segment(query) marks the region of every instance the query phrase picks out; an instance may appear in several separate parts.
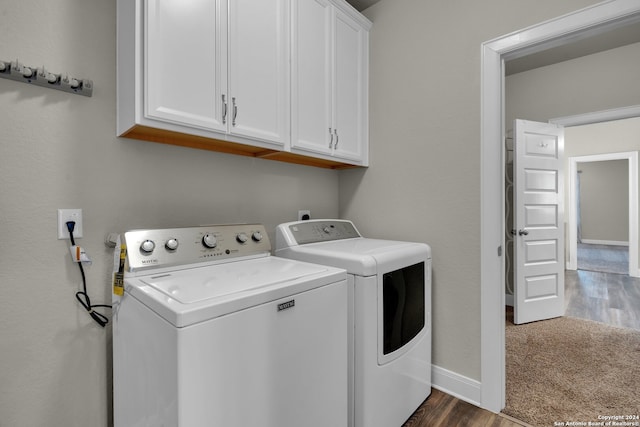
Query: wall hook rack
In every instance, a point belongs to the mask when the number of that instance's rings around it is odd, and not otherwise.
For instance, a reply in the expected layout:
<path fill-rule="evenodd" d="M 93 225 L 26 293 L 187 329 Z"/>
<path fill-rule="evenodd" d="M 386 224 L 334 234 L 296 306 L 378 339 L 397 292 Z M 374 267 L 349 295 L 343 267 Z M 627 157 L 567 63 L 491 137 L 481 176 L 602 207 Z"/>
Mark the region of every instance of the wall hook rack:
<path fill-rule="evenodd" d="M 72 93 L 89 97 L 92 97 L 93 81 L 86 79 L 81 79 L 66 75 L 52 73 L 45 69 L 45 67 L 37 68 L 26 66 L 16 60 L 12 62 L 0 60 L 0 77 L 8 79 Z"/>

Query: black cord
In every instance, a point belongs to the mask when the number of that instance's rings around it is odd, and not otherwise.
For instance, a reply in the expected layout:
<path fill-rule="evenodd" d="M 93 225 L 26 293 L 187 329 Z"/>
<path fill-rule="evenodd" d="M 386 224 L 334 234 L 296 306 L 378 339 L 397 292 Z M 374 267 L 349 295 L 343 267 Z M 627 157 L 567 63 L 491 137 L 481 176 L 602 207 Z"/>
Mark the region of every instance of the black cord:
<path fill-rule="evenodd" d="M 104 307 L 111 308 L 111 305 L 101 304 L 92 305 L 87 290 L 85 273 L 81 262 L 77 262 L 82 278 L 83 290 L 75 293 L 76 298 L 84 308 L 88 311 L 90 315 L 100 326 L 105 327 L 109 320 L 106 316 L 92 309 L 96 307 Z M 72 246 L 75 246 L 75 240 L 73 234 L 73 230 L 76 222 L 70 221 L 66 223 L 69 233 Z"/>

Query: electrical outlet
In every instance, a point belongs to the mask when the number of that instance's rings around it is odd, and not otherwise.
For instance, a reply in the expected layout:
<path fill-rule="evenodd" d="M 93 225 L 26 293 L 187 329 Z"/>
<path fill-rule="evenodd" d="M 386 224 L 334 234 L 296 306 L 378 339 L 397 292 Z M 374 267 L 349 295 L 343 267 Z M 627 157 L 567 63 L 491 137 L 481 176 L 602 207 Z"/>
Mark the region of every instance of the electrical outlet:
<path fill-rule="evenodd" d="M 58 209 L 58 239 L 69 239 L 69 232 L 65 222 L 71 221 L 75 221 L 75 227 L 73 232 L 74 238 L 79 238 L 83 236 L 83 232 L 82 209 Z"/>
<path fill-rule="evenodd" d="M 311 215 L 310 210 L 299 210 L 298 213 L 298 219 L 299 221 L 303 220 L 307 220 L 311 219 Z"/>

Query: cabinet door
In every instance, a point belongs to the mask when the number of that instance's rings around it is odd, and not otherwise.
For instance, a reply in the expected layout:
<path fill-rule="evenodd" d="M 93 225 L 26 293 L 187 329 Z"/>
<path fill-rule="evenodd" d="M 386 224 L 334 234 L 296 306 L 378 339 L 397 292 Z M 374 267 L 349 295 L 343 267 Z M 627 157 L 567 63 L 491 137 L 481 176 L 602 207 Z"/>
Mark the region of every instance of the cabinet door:
<path fill-rule="evenodd" d="M 223 122 L 224 107 L 222 101 L 223 89 L 226 85 L 226 5 L 225 1 L 211 0 L 190 2 L 188 7 L 181 0 L 146 0 L 144 4 L 145 27 L 144 65 L 144 115 L 149 118 L 212 130 L 226 131 L 226 126 Z"/>
<path fill-rule="evenodd" d="M 337 136 L 334 142 L 334 156 L 358 160 L 363 160 L 363 147 L 366 129 L 364 128 L 367 96 L 366 91 L 365 69 L 366 63 L 365 50 L 366 44 L 365 40 L 366 30 L 350 17 L 337 9 L 335 24 L 335 48 L 334 107 L 333 111 L 334 125 L 337 131 Z"/>
<path fill-rule="evenodd" d="M 327 0 L 300 0 L 293 2 L 292 9 L 293 34 L 292 39 L 292 147 L 327 154 L 331 154 L 332 128 L 331 110 L 332 96 L 331 88 L 332 64 L 331 58 L 332 48 L 332 33 L 331 22 L 333 9 Z"/>
<path fill-rule="evenodd" d="M 283 146 L 288 143 L 290 118 L 289 101 L 289 44 L 288 25 L 289 13 L 288 0 L 234 0 L 229 2 L 229 98 L 231 126 L 228 131 L 232 134 L 273 142 Z"/>

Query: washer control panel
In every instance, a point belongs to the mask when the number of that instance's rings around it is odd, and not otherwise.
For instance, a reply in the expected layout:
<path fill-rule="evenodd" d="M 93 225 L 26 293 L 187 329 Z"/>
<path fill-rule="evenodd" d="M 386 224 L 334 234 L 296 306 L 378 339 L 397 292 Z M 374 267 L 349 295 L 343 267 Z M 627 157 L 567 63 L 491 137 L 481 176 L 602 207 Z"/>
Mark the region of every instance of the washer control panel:
<path fill-rule="evenodd" d="M 299 244 L 306 244 L 352 238 L 362 237 L 351 221 L 345 220 L 307 220 L 288 224 L 287 230 L 291 237 Z"/>
<path fill-rule="evenodd" d="M 144 268 L 165 267 L 247 256 L 268 255 L 271 249 L 270 243 L 265 228 L 262 224 L 235 224 L 231 225 L 218 225 L 165 229 L 134 230 L 125 233 L 121 239 L 126 244 L 128 265 L 129 272 Z"/>

